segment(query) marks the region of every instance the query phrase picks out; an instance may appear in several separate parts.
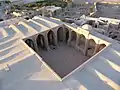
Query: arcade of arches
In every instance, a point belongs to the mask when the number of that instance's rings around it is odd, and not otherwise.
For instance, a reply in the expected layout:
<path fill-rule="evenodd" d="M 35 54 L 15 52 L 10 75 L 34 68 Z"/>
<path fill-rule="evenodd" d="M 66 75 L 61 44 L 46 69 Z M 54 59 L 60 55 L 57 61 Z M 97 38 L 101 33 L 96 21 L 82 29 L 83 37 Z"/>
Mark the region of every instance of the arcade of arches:
<path fill-rule="evenodd" d="M 38 35 L 35 41 L 31 40 L 33 39 L 28 39 L 24 42 L 30 47 L 35 50 L 50 67 L 52 69 L 62 78 L 68 74 L 76 68 L 82 64 L 86 61 L 92 56 L 107 46 L 104 44 L 99 44 L 101 45 L 96 44 L 96 42 L 92 39 L 86 39 L 86 38 L 83 34 L 79 34 L 74 31 L 71 31 L 66 28 L 63 29 L 61 26 L 56 32 L 56 33 L 51 30 L 45 33 L 48 35 L 40 34 Z"/>

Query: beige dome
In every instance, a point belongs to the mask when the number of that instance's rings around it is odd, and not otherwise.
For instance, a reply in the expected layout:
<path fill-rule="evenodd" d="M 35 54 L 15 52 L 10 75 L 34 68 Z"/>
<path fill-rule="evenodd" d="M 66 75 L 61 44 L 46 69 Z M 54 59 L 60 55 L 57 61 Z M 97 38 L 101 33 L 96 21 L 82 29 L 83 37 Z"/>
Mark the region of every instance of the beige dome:
<path fill-rule="evenodd" d="M 82 28 L 88 30 L 92 30 L 92 26 L 91 26 L 87 24 L 86 24 L 82 26 Z"/>

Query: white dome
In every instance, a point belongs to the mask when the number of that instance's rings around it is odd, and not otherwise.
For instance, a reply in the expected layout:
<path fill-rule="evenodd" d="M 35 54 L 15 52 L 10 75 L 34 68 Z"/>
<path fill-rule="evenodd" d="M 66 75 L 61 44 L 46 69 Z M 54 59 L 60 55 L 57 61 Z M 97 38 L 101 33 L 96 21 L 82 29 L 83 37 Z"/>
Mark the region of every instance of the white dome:
<path fill-rule="evenodd" d="M 92 30 L 92 26 L 91 26 L 87 24 L 86 24 L 82 26 L 82 28 L 88 30 Z"/>

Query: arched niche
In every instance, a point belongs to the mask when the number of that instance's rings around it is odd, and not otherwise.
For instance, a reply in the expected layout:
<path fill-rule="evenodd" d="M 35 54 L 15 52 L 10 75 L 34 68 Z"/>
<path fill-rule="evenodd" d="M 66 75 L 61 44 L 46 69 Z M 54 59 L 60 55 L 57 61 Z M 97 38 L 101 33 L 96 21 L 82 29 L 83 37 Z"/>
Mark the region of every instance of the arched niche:
<path fill-rule="evenodd" d="M 85 44 L 86 40 L 85 36 L 82 34 L 80 36 L 79 34 L 79 39 L 78 46 L 83 49 L 85 48 Z"/>
<path fill-rule="evenodd" d="M 48 44 L 51 45 L 55 46 L 55 36 L 54 32 L 50 30 L 47 35 L 48 39 Z"/>
<path fill-rule="evenodd" d="M 72 31 L 71 34 L 71 40 L 72 42 L 76 42 L 77 36 L 76 32 L 74 31 Z"/>
<path fill-rule="evenodd" d="M 64 34 L 63 29 L 61 26 L 57 31 L 57 37 L 58 43 L 61 42 L 63 42 L 64 38 Z"/>
<path fill-rule="evenodd" d="M 31 39 L 27 39 L 26 41 L 25 39 L 25 43 L 34 50 L 35 50 L 35 46 L 33 41 Z"/>
<path fill-rule="evenodd" d="M 88 48 L 87 55 L 89 56 L 93 56 L 95 50 L 96 44 L 94 40 L 92 39 L 90 39 L 88 44 Z"/>
<path fill-rule="evenodd" d="M 38 49 L 46 49 L 44 36 L 40 34 L 39 34 L 36 40 Z"/>
<path fill-rule="evenodd" d="M 100 44 L 98 50 L 98 52 L 102 50 L 102 49 L 106 47 L 106 45 L 104 44 Z"/>

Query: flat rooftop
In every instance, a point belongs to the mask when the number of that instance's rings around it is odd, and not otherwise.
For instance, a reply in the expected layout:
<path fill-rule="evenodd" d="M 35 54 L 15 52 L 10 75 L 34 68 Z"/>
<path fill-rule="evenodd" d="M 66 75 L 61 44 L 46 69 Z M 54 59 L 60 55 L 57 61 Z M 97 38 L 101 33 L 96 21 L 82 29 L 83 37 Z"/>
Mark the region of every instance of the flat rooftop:
<path fill-rule="evenodd" d="M 42 58 L 37 55 L 39 54 L 37 54 L 24 43 L 23 39 L 40 33 L 42 31 L 38 31 L 30 28 L 32 26 L 29 26 L 28 22 L 24 22 L 27 24 L 18 23 L 23 25 L 29 28 L 28 32 L 24 34 L 24 29 L 23 31 L 19 30 L 19 27 L 17 30 L 9 28 L 6 31 L 7 35 L 1 38 L 0 41 L 0 90 L 120 90 L 120 44 L 119 44 L 114 40 L 96 32 L 91 32 L 90 35 L 92 35 L 99 39 L 97 40 L 104 40 L 104 41 L 108 46 L 88 60 L 84 63 L 84 66 L 82 63 L 82 67 L 79 67 L 69 74 L 68 77 L 61 81 L 59 79 L 53 72 L 50 68 L 49 69 L 45 63 L 44 63 L 42 59 L 51 61 L 55 60 L 59 64 L 55 64 L 56 66 L 58 65 L 63 69 L 69 68 L 63 66 L 67 65 L 71 68 L 71 62 L 73 66 L 74 65 L 73 61 L 80 62 L 75 60 L 83 60 L 80 58 L 82 54 L 71 47 L 65 46 L 66 45 L 62 45 L 55 49 L 57 50 L 49 50 L 49 52 L 44 51 L 40 51 Z M 71 25 L 67 24 L 62 24 L 72 29 L 77 29 Z M 48 60 L 43 57 L 48 55 L 49 55 Z M 69 61 L 64 65 L 64 61 Z M 61 56 L 58 56 L 60 52 Z M 74 56 L 74 59 L 70 58 Z M 59 53 L 55 53 L 58 52 L 59 50 Z M 20 34 L 23 33 L 23 35 Z M 16 31 L 18 30 L 19 32 Z M 65 59 L 62 58 L 64 57 Z M 52 60 L 50 59 L 53 58 Z M 54 54 L 54 58 L 53 57 Z"/>

